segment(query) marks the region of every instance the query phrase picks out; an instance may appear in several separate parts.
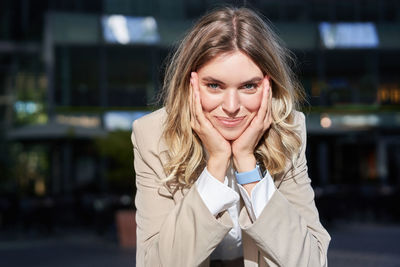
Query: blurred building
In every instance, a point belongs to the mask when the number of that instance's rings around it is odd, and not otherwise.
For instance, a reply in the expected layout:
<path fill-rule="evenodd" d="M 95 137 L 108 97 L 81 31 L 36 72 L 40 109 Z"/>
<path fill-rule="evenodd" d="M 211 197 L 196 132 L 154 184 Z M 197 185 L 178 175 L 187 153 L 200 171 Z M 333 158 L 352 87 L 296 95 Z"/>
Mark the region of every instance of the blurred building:
<path fill-rule="evenodd" d="M 61 0 L 57 1 L 5 0 L 0 3 L 0 146 L 9 152 L 0 154 L 0 170 L 8 174 L 0 188 L 5 191 L 23 187 L 27 194 L 37 195 L 70 196 L 84 190 L 106 193 L 110 191 L 107 175 L 109 168 L 116 168 L 105 155 L 98 152 L 95 141 L 118 129 L 129 132 L 132 120 L 150 110 L 154 103 L 162 80 L 164 59 L 194 21 L 207 10 L 220 4 L 247 5 L 260 11 L 270 20 L 278 33 L 297 58 L 296 70 L 306 91 L 308 101 L 303 110 L 307 116 L 309 173 L 323 206 L 344 198 L 357 210 L 364 200 L 373 201 L 378 198 L 388 202 L 398 189 L 400 184 L 400 67 L 400 2 L 392 0 L 379 1 L 375 0 L 234 1 L 156 0 Z M 6 166 L 26 166 L 18 171 L 8 170 Z M 347 205 L 338 206 L 338 214 L 346 213 Z M 125 150 L 131 150 L 128 138 Z"/>

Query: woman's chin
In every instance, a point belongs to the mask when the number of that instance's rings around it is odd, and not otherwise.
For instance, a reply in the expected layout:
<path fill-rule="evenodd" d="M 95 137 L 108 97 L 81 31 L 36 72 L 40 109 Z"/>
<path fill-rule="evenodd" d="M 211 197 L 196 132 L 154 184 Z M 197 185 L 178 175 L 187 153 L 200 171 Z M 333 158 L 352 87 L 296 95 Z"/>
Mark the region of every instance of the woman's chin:
<path fill-rule="evenodd" d="M 222 131 L 224 132 L 220 132 L 224 139 L 228 141 L 233 141 L 239 138 L 242 132 L 243 131 L 238 132 L 240 131 Z"/>

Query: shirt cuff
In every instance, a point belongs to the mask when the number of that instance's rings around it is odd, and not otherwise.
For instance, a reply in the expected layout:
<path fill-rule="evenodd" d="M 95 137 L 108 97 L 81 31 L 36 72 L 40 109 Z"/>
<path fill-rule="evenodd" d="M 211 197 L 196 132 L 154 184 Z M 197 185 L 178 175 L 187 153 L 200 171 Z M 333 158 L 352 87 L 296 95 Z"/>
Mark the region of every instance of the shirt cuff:
<path fill-rule="evenodd" d="M 225 177 L 224 183 L 222 183 L 212 176 L 207 170 L 207 168 L 205 168 L 195 183 L 197 190 L 201 197 L 203 201 L 210 211 L 214 216 L 227 209 L 236 203 L 240 199 L 239 194 L 229 187 L 227 177 Z"/>
<path fill-rule="evenodd" d="M 251 193 L 251 198 L 245 189 L 242 185 L 238 184 L 239 190 L 241 194 L 251 219 L 254 221 L 258 218 L 266 205 L 271 198 L 276 189 L 272 178 L 268 171 L 266 171 L 264 176 L 262 180 L 258 182 L 256 186 L 253 189 Z"/>

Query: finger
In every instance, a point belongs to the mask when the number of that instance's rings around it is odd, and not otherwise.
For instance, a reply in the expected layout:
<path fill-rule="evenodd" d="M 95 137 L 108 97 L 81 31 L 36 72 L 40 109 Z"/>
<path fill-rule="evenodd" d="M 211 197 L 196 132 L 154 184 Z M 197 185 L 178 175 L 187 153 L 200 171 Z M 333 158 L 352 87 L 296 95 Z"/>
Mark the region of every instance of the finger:
<path fill-rule="evenodd" d="M 196 112 L 196 100 L 195 85 L 193 80 L 191 77 L 190 81 L 191 87 L 191 120 L 192 128 L 197 129 L 198 129 L 198 124 L 199 124 L 197 119 Z"/>
<path fill-rule="evenodd" d="M 191 79 L 193 83 L 193 86 L 194 92 L 199 92 L 199 85 L 198 76 L 196 72 L 191 72 Z"/>
<path fill-rule="evenodd" d="M 196 109 L 197 109 L 197 95 L 196 91 L 198 91 L 198 86 L 197 82 L 194 77 L 195 77 L 194 72 L 191 73 L 191 78 L 190 80 L 191 84 L 192 102 L 192 116 L 193 120 L 194 128 L 199 129 L 199 124 L 198 117 Z"/>
<path fill-rule="evenodd" d="M 193 92 L 192 79 L 190 79 L 189 84 L 189 104 L 190 118 L 192 121 L 193 115 L 192 117 L 193 113 Z"/>
<path fill-rule="evenodd" d="M 194 98 L 193 91 L 192 79 L 190 77 L 189 86 L 189 106 L 190 116 L 190 120 L 193 120 L 193 102 Z"/>
<path fill-rule="evenodd" d="M 272 121 L 272 96 L 273 92 L 272 91 L 272 87 L 270 86 L 268 91 L 268 95 L 267 112 L 266 116 L 264 120 L 264 124 L 265 130 L 269 128 Z"/>
<path fill-rule="evenodd" d="M 262 94 L 262 98 L 259 110 L 257 114 L 258 120 L 261 124 L 262 123 L 264 122 L 267 111 L 268 100 L 269 86 L 269 81 L 267 76 L 265 76 L 263 81 L 262 88 L 263 89 Z"/>
<path fill-rule="evenodd" d="M 192 76 L 193 84 L 195 99 L 195 114 L 197 121 L 200 125 L 204 125 L 207 121 L 203 112 L 203 111 L 200 98 L 200 92 L 199 87 L 198 76 L 196 72 L 192 72 Z"/>
<path fill-rule="evenodd" d="M 190 115 L 190 119 L 191 127 L 194 128 L 195 126 L 194 108 L 194 97 L 193 90 L 192 81 L 190 78 L 190 86 L 189 103 Z"/>

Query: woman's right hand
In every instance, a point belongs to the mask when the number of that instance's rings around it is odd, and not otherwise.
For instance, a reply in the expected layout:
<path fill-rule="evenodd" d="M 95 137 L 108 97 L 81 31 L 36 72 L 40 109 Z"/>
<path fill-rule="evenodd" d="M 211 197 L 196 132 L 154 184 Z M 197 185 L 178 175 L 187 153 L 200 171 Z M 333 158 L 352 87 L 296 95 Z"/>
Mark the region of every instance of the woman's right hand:
<path fill-rule="evenodd" d="M 232 152 L 230 143 L 218 132 L 204 114 L 203 111 L 200 98 L 200 90 L 197 72 L 192 72 L 190 81 L 191 85 L 190 109 L 191 113 L 191 126 L 201 140 L 201 141 L 208 153 L 209 157 L 207 163 L 207 168 L 208 172 L 220 181 L 224 182 L 225 175 L 227 167 L 228 167 Z"/>

